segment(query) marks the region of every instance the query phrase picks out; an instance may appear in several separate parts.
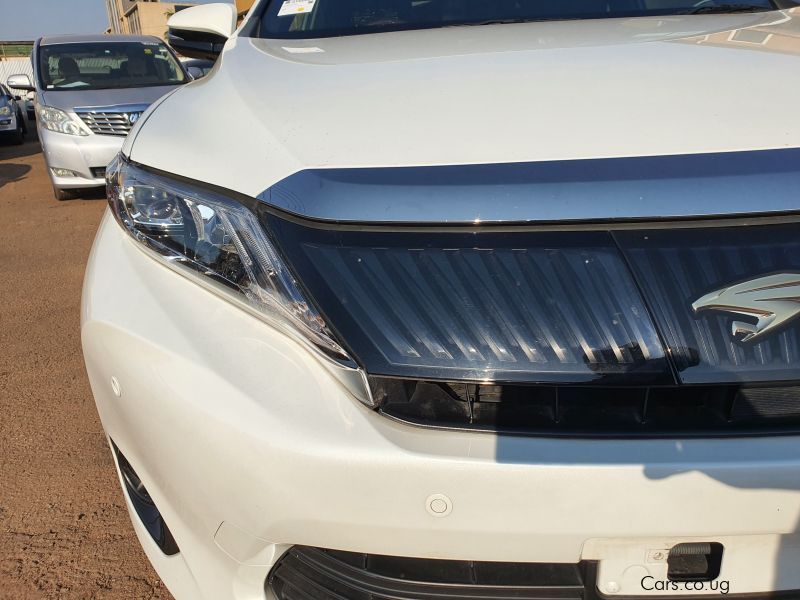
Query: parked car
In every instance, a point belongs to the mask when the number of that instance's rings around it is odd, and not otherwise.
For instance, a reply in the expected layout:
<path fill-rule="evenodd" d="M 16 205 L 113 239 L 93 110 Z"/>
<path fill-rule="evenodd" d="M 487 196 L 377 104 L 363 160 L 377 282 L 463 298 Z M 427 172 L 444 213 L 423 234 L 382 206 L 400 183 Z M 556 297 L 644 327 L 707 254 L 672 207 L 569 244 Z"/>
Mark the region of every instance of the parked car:
<path fill-rule="evenodd" d="M 9 139 L 16 144 L 23 144 L 27 131 L 27 127 L 22 113 L 17 103 L 17 97 L 12 94 L 4 85 L 0 84 L 0 139 Z"/>
<path fill-rule="evenodd" d="M 29 96 L 33 95 L 29 93 L 27 98 L 24 99 L 24 102 L 26 110 L 26 114 L 29 121 L 35 121 L 35 99 Z"/>
<path fill-rule="evenodd" d="M 9 80 L 9 88 L 36 92 L 38 104 L 37 126 L 56 199 L 63 200 L 69 198 L 71 190 L 105 186 L 105 167 L 120 150 L 124 139 L 131 127 L 151 104 L 167 93 L 190 80 L 171 49 L 157 38 L 150 36 L 64 36 L 41 38 L 35 43 L 32 57 L 35 68 L 35 84 L 25 75 L 14 75 Z"/>
<path fill-rule="evenodd" d="M 175 599 L 366 600 L 709 597 L 800 598 L 800 129 L 788 111 L 800 93 L 798 13 L 764 0 L 543 2 L 259 0 L 237 31 L 233 6 L 211 4 L 183 10 L 170 20 L 170 43 L 180 54 L 220 58 L 213 77 L 167 96 L 134 128 L 108 172 L 108 205 L 87 268 L 82 309 L 82 341 L 87 370 L 139 541 Z"/>
<path fill-rule="evenodd" d="M 206 59 L 185 59 L 181 61 L 184 67 L 187 71 L 195 80 L 200 79 L 208 75 L 215 65 L 214 61 Z"/>

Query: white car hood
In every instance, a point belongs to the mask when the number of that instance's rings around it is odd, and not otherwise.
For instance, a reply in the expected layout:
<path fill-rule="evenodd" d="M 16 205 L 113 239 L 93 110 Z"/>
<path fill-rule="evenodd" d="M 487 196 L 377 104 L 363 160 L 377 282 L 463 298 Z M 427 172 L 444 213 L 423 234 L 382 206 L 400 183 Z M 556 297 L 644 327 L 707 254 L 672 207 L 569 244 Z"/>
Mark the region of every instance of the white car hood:
<path fill-rule="evenodd" d="M 800 97 L 797 56 L 800 52 L 800 22 L 788 11 L 755 14 L 621 19 L 462 27 L 298 41 L 231 39 L 213 74 L 178 91 L 162 103 L 130 137 L 125 148 L 136 162 L 254 196 L 290 174 L 307 168 L 442 165 L 688 154 L 800 147 L 800 131 L 792 109 Z"/>

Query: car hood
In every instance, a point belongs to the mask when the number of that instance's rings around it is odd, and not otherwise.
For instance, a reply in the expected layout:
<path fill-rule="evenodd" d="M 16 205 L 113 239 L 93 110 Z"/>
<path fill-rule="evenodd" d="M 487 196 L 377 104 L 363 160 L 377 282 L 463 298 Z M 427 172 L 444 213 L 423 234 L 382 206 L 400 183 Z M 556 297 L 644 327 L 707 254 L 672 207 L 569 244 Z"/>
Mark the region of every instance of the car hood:
<path fill-rule="evenodd" d="M 183 88 L 163 102 L 129 138 L 125 149 L 135 161 L 254 196 L 294 172 L 310 168 L 444 165 L 707 153 L 800 147 L 800 131 L 790 109 L 800 97 L 800 79 L 796 75 L 800 50 L 800 24 L 792 10 L 757 14 L 680 16 L 459 27 L 311 40 L 231 39 L 214 74 Z"/>
<path fill-rule="evenodd" d="M 119 105 L 150 105 L 177 86 L 158 86 L 152 87 L 92 90 L 72 90 L 44 91 L 41 95 L 40 103 L 64 110 L 72 110 L 77 107 L 105 107 Z"/>

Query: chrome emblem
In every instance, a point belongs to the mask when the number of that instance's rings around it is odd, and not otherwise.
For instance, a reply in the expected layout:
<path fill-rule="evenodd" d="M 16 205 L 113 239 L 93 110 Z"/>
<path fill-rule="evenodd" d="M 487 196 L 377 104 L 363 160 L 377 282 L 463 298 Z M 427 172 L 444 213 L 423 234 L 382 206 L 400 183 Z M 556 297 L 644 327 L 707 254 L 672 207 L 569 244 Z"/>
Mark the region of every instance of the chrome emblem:
<path fill-rule="evenodd" d="M 800 316 L 800 273 L 781 273 L 762 277 L 727 287 L 703 296 L 691 305 L 695 315 L 705 311 L 716 311 L 749 318 L 756 322 L 733 321 L 732 326 L 732 336 L 742 342 L 751 342 L 761 338 Z"/>
<path fill-rule="evenodd" d="M 126 114 L 126 117 L 130 125 L 134 125 L 139 119 L 140 118 L 142 113 L 138 112 L 134 113 L 130 113 Z"/>

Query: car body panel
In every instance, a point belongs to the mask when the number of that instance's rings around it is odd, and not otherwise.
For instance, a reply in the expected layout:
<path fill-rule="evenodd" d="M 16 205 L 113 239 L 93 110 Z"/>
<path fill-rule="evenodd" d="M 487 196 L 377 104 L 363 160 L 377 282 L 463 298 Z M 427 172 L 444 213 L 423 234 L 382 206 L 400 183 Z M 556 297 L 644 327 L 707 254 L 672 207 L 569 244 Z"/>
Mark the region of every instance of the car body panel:
<path fill-rule="evenodd" d="M 144 164 L 255 196 L 285 177 L 303 169 L 528 162 L 772 149 L 800 146 L 800 132 L 790 117 L 758 118 L 776 106 L 789 106 L 800 94 L 800 79 L 792 76 L 797 57 L 748 44 L 721 47 L 700 43 L 707 35 L 757 29 L 789 36 L 799 26 L 793 10 L 758 14 L 646 18 L 461 27 L 298 41 L 233 38 L 227 45 L 214 76 L 172 96 L 154 115 L 138 137 L 130 158 Z M 239 169 L 217 169 L 215 148 L 221 139 L 238 140 L 232 151 Z M 216 107 L 224 105 L 240 119 L 215 119 Z M 186 153 L 187 147 L 209 149 L 201 153 Z M 170 140 L 159 133 L 169 127 Z"/>
<path fill-rule="evenodd" d="M 40 90 L 40 103 L 67 111 L 74 111 L 75 108 L 106 107 L 117 105 L 143 104 L 148 105 L 157 100 L 177 86 L 156 86 L 154 87 L 109 89 L 78 91 L 68 90 Z"/>
<path fill-rule="evenodd" d="M 800 439 L 793 436 L 740 439 L 586 440 L 521 437 L 419 428 L 394 422 L 361 406 L 305 348 L 252 316 L 147 256 L 107 213 L 100 228 L 84 286 L 82 334 L 88 374 L 105 431 L 137 469 L 181 548 L 180 560 L 158 553 L 145 532 L 140 537 L 160 572 L 190 573 L 200 593 L 184 597 L 226 600 L 259 598 L 268 569 L 289 544 L 303 544 L 388 555 L 492 561 L 574 562 L 582 558 L 612 558 L 614 546 L 644 550 L 700 539 L 724 540 L 726 550 L 739 558 L 727 563 L 722 577 L 732 580 L 732 593 L 800 588 L 800 537 Z M 442 493 L 452 500 L 453 512 L 444 519 L 433 516 L 425 509 L 427 497 Z M 663 575 L 664 564 L 646 564 L 654 576 Z M 235 530 L 218 537 L 224 522 Z"/>
<path fill-rule="evenodd" d="M 108 213 L 103 219 L 87 269 L 82 306 L 81 333 L 88 375 L 105 432 L 137 471 L 181 550 L 177 556 L 164 556 L 132 511 L 133 525 L 148 556 L 177 599 L 273 600 L 264 583 L 279 557 L 294 544 L 397 556 L 484 561 L 566 563 L 599 560 L 600 591 L 654 597 L 664 594 L 637 587 L 642 573 L 665 579 L 666 564 L 647 560 L 651 551 L 690 541 L 721 541 L 729 554 L 721 576 L 731 579 L 731 594 L 800 589 L 800 437 L 633 439 L 553 438 L 410 426 L 368 409 L 333 374 L 322 356 L 220 295 L 208 292 L 174 260 L 170 268 L 139 244 Z M 131 161 L 200 184 L 189 192 L 202 196 L 203 185 L 218 186 L 251 207 L 259 199 L 288 209 L 265 191 L 292 176 L 320 175 L 293 197 L 292 213 L 340 222 L 351 188 L 344 188 L 323 213 L 310 210 L 313 189 L 356 170 L 453 168 L 459 177 L 442 177 L 435 186 L 456 191 L 465 172 L 505 165 L 563 169 L 564 176 L 551 182 L 571 194 L 543 194 L 551 225 L 573 209 L 574 220 L 699 216 L 709 160 L 726 170 L 712 213 L 796 212 L 794 155 L 800 144 L 800 131 L 786 110 L 800 93 L 796 52 L 737 40 L 741 31 L 796 39 L 800 12 L 789 10 L 755 14 L 655 17 L 464 27 L 305 40 L 231 38 L 211 76 L 177 89 L 151 105 L 131 131 L 121 150 Z M 376 185 L 346 216 L 378 223 L 404 202 Z M 649 206 L 636 192 L 659 186 L 661 206 L 695 184 L 693 200 L 682 199 L 680 215 Z M 442 225 L 450 223 L 442 207 L 427 206 L 424 191 L 404 214 Z M 605 178 L 584 179 L 587 165 L 632 160 L 624 178 L 612 168 Z M 674 161 L 702 170 L 671 181 L 663 166 Z M 472 198 L 458 219 L 480 226 L 479 199 Z M 429 497 L 448 497 L 451 510 L 442 518 L 428 510 Z M 516 221 L 536 220 L 536 205 L 515 203 Z M 496 197 L 523 198 L 528 190 L 499 188 Z M 577 189 L 590 214 L 569 203 Z M 743 170 L 734 154 L 757 159 Z M 773 191 L 776 201 L 764 201 L 756 192 Z M 416 184 L 393 172 L 393 184 Z M 604 183 L 600 198 L 591 194 L 598 180 Z"/>

